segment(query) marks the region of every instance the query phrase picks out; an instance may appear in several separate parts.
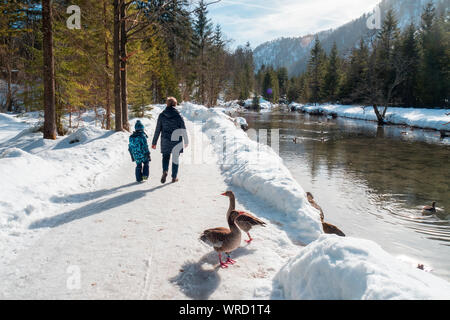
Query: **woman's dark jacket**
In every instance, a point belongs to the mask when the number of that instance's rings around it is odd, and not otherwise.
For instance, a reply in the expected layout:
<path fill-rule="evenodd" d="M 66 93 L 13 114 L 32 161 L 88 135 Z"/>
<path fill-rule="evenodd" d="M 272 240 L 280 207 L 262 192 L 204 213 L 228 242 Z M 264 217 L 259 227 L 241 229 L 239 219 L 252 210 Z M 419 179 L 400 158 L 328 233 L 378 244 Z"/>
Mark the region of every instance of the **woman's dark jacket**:
<path fill-rule="evenodd" d="M 174 147 L 178 145 L 179 143 L 183 143 L 183 138 L 186 146 L 188 143 L 188 138 L 184 121 L 177 109 L 173 107 L 166 107 L 164 111 L 159 115 L 155 132 L 152 143 L 152 145 L 156 145 L 161 133 L 161 154 L 168 154 L 172 153 Z M 182 144 L 181 145 L 180 152 L 183 153 Z M 176 130 L 181 129 L 183 130 Z"/>

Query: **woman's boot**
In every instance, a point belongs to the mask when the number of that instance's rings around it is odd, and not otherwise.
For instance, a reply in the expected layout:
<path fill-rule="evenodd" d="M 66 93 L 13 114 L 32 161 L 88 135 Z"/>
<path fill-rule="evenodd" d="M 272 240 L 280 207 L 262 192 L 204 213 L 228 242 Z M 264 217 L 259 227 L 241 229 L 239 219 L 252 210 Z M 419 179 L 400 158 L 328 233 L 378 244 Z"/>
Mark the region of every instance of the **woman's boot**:
<path fill-rule="evenodd" d="M 167 181 L 166 180 L 168 173 L 167 171 L 164 171 L 161 179 L 161 183 L 163 184 Z"/>

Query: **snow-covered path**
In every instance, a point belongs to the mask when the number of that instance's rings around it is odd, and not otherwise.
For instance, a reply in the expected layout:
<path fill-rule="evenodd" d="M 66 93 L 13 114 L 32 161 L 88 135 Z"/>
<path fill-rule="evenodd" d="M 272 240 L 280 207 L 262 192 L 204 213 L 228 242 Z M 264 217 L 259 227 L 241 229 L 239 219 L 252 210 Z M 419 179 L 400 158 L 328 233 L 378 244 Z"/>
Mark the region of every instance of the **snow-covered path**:
<path fill-rule="evenodd" d="M 94 190 L 81 194 L 69 194 L 58 200 L 66 204 L 61 213 L 34 222 L 29 228 L 49 228 L 42 237 L 29 248 L 21 252 L 1 277 L 0 298 L 13 299 L 133 299 L 257 299 L 279 298 L 277 291 L 273 292 L 272 278 L 288 260 L 299 252 L 299 245 L 294 245 L 279 223 L 269 223 L 267 228 L 257 230 L 253 232 L 255 240 L 250 246 L 244 242 L 233 256 L 239 263 L 224 270 L 218 268 L 217 254 L 197 239 L 205 228 L 226 226 L 225 214 L 228 207 L 228 199 L 219 195 L 228 188 L 217 164 L 181 164 L 179 183 L 162 185 L 159 181 L 161 173 L 161 155 L 157 150 L 152 152 L 150 180 L 143 184 L 134 183 L 134 166 L 131 161 L 120 166 Z M 272 209 L 258 202 L 243 190 L 232 188 L 237 192 L 238 207 L 247 210 L 264 219 Z M 195 130 L 189 121 L 187 130 Z"/>

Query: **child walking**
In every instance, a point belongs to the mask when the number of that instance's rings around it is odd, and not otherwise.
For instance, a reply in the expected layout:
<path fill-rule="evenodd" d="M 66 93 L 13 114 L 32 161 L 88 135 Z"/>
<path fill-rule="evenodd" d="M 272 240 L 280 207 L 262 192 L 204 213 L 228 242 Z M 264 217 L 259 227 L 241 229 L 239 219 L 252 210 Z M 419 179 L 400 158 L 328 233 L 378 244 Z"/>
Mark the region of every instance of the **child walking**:
<path fill-rule="evenodd" d="M 148 180 L 149 174 L 149 162 L 151 161 L 150 154 L 147 141 L 148 137 L 144 131 L 144 126 L 139 119 L 135 125 L 135 132 L 130 136 L 129 141 L 129 151 L 133 162 L 136 162 L 136 168 L 135 173 L 136 177 L 136 181 L 140 183 Z"/>

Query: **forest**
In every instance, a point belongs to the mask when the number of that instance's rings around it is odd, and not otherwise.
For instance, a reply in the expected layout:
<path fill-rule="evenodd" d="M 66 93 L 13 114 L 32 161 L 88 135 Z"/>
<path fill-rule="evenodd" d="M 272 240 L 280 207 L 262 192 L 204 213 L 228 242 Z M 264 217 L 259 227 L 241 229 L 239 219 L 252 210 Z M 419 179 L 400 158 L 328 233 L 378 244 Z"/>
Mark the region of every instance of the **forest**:
<path fill-rule="evenodd" d="M 129 111 L 140 117 L 148 104 L 164 102 L 166 96 L 173 96 L 182 101 L 192 101 L 211 107 L 217 104 L 217 100 L 244 100 L 253 97 L 256 108 L 260 96 L 274 103 L 286 102 L 359 104 L 373 106 L 382 121 L 386 109 L 378 111 L 378 106 L 399 106 L 432 108 L 449 106 L 450 78 L 450 30 L 448 18 L 444 13 L 439 15 L 431 2 L 424 9 L 420 26 L 412 25 L 400 31 L 394 10 L 388 10 L 381 29 L 366 35 L 349 53 L 339 53 L 336 44 L 327 55 L 319 39 L 314 39 L 307 68 L 303 74 L 289 78 L 288 69 L 263 66 L 255 71 L 250 43 L 231 50 L 231 41 L 223 33 L 220 25 L 214 25 L 208 17 L 208 7 L 217 2 L 200 0 L 194 3 L 186 0 L 115 1 L 15 0 L 11 1 L 3 0 L 0 4 L 2 15 L 0 23 L 0 51 L 1 77 L 5 84 L 5 98 L 0 111 L 9 112 L 45 110 L 44 136 L 53 139 L 66 133 L 61 120 L 64 114 L 78 114 L 87 109 L 98 111 L 104 128 L 118 131 L 129 130 Z M 78 27 L 70 27 L 69 22 L 75 20 L 69 7 L 75 5 L 79 10 Z"/>
<path fill-rule="evenodd" d="M 44 136 L 54 138 L 65 133 L 61 120 L 64 114 L 78 114 L 85 109 L 104 110 L 102 125 L 105 129 L 129 130 L 128 110 L 140 116 L 148 104 L 164 102 L 167 96 L 173 96 L 182 101 L 190 100 L 212 107 L 221 94 L 223 99 L 237 99 L 249 96 L 252 88 L 240 82 L 253 76 L 250 44 L 233 50 L 229 49 L 230 40 L 223 34 L 220 25 L 214 25 L 208 17 L 208 7 L 216 2 L 201 0 L 193 4 L 187 0 L 117 1 L 90 1 L 86 0 L 72 1 L 39 1 L 27 0 L 7 1 L 0 1 L 2 16 L 0 23 L 0 47 L 1 77 L 6 84 L 6 99 L 1 107 L 3 112 L 45 110 L 46 118 L 51 124 Z M 79 7 L 79 28 L 70 28 L 68 24 L 73 23 L 70 8 L 73 4 Z"/>
<path fill-rule="evenodd" d="M 421 14 L 421 26 L 410 24 L 403 32 L 399 29 L 394 10 L 390 9 L 387 13 L 380 30 L 367 35 L 347 54 L 340 54 L 335 43 L 328 56 L 321 44 L 320 40 L 316 37 L 310 53 L 307 70 L 299 76 L 287 79 L 287 68 L 274 69 L 263 65 L 256 75 L 257 89 L 267 99 L 276 102 L 281 98 L 286 98 L 289 102 L 357 104 L 377 107 L 382 106 L 418 107 L 427 108 L 448 108 L 450 95 L 450 25 L 447 14 L 438 15 L 433 4 L 429 3 Z"/>

